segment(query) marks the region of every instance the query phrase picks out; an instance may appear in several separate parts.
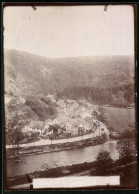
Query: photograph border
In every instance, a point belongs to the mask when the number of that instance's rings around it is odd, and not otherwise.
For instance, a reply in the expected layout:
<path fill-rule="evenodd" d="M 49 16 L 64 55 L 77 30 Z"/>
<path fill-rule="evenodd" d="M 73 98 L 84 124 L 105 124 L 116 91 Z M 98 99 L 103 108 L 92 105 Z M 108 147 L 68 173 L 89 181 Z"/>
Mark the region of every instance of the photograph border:
<path fill-rule="evenodd" d="M 138 17 L 139 19 L 139 3 L 135 2 L 86 2 L 38 2 L 18 2 L 7 2 L 7 1 L 2 4 L 1 5 L 1 30 L 3 26 L 3 9 L 8 6 L 35 6 L 40 6 L 45 5 L 50 6 L 54 5 L 59 6 L 65 6 L 69 5 L 76 6 L 88 5 L 86 6 L 93 5 L 120 5 L 133 5 L 134 7 L 134 17 L 136 18 L 134 21 L 135 27 L 135 64 L 137 63 L 139 55 L 137 51 L 138 49 L 138 41 L 137 36 L 139 36 L 138 32 L 139 26 L 139 22 L 137 19 Z M 3 45 L 3 36 L 4 28 L 1 32 L 2 41 L 1 44 L 1 70 L 0 68 L 1 77 L 1 123 L 0 121 L 1 127 L 1 136 L 0 136 L 2 144 L 1 146 L 2 160 L 2 190 L 3 194 L 8 192 L 13 193 L 17 192 L 18 190 L 9 190 L 5 191 L 5 164 L 5 151 L 4 147 L 5 143 L 5 135 L 3 130 L 5 125 L 4 122 L 5 118 L 4 111 L 4 65 L 3 58 L 4 60 Z M 101 191 L 103 187 L 93 187 L 86 189 L 88 188 L 82 189 L 84 188 L 72 189 L 67 189 L 66 188 L 66 192 L 81 191 L 90 191 L 88 192 L 94 191 L 107 193 L 112 191 L 113 193 L 120 191 L 124 192 L 125 189 L 127 193 L 130 189 L 126 189 L 122 188 L 119 189 L 110 187 L 103 188 L 103 191 Z M 139 92 L 138 91 L 138 78 L 137 76 L 139 72 L 138 67 L 137 65 L 135 71 L 136 79 L 135 83 L 136 91 L 135 93 Z M 48 191 L 51 192 L 55 190 L 55 189 L 45 189 L 44 191 L 36 189 L 34 191 L 34 189 L 31 191 L 35 192 L 39 191 L 39 193 Z M 138 109 L 138 97 L 137 99 L 135 94 L 136 110 L 136 116 L 137 120 L 138 121 L 137 115 Z M 25 192 L 29 192 L 32 190 L 20 190 L 19 191 L 25 193 Z M 56 189 L 57 192 L 58 191 L 65 191 L 65 189 L 61 188 L 62 189 Z M 135 191 L 136 193 L 138 189 L 131 189 L 132 190 L 131 192 Z M 139 134 L 137 133 L 137 140 L 139 137 Z M 138 146 L 136 147 L 139 147 L 138 139 L 137 142 Z M 138 122 L 137 121 L 137 128 L 138 128 Z M 139 174 L 138 176 L 138 181 L 139 179 Z"/>

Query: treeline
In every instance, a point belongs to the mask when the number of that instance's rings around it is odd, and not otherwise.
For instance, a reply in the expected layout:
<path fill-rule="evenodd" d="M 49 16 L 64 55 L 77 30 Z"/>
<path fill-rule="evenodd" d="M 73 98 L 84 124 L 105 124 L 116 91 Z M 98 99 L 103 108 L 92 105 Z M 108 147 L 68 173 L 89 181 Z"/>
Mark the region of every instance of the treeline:
<path fill-rule="evenodd" d="M 121 106 L 125 107 L 130 106 L 133 102 L 134 104 L 134 98 L 135 88 L 133 84 L 127 84 L 129 85 L 124 84 L 122 85 L 108 88 L 110 87 L 108 86 L 107 88 L 93 87 L 77 87 L 67 88 L 63 90 L 64 91 L 58 93 L 58 97 L 61 98 L 64 96 L 70 99 L 72 99 L 77 100 L 82 98 L 97 104 L 103 105 L 105 104 L 117 106 Z"/>

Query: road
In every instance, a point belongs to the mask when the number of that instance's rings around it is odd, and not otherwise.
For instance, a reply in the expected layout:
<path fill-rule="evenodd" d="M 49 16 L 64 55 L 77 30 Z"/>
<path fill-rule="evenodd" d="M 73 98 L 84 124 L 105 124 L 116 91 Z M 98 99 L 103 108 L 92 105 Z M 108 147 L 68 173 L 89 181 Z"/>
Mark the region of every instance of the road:
<path fill-rule="evenodd" d="M 19 144 L 18 147 L 25 147 L 36 146 L 47 145 L 54 144 L 58 144 L 70 142 L 81 141 L 81 140 L 90 139 L 93 137 L 95 137 L 99 135 L 99 134 L 97 131 L 93 133 L 87 134 L 81 136 L 65 139 L 61 139 L 50 141 L 52 140 L 46 139 L 47 140 L 42 139 L 38 141 L 30 143 L 23 144 Z M 14 145 L 6 145 L 7 150 L 8 148 L 12 148 L 16 146 Z"/>
<path fill-rule="evenodd" d="M 56 144 L 60 144 L 64 143 L 71 142 L 79 141 L 93 138 L 94 137 L 102 135 L 100 134 L 101 132 L 100 128 L 102 127 L 106 127 L 105 126 L 102 122 L 99 121 L 100 127 L 99 127 L 93 132 L 92 133 L 79 136 L 66 139 L 61 139 L 50 141 L 52 140 L 46 139 L 47 140 L 42 139 L 38 141 L 30 143 L 20 144 L 19 143 L 18 147 L 25 147 L 38 146 L 45 145 Z M 15 145 L 6 145 L 6 149 L 15 147 Z"/>

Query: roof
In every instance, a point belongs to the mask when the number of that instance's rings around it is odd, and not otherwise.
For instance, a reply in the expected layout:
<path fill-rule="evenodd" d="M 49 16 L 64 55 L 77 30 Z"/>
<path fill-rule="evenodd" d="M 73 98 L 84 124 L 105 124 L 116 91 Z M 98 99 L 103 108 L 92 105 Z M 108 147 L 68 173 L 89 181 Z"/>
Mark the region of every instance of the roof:
<path fill-rule="evenodd" d="M 81 123 L 86 124 L 85 120 L 81 118 L 76 118 L 74 119 L 73 119 L 70 121 L 71 123 L 74 127 L 79 127 L 77 126 Z"/>
<path fill-rule="evenodd" d="M 91 112 L 85 111 L 87 112 L 83 112 L 79 114 L 83 117 L 91 117 L 93 116 L 89 113 Z"/>
<path fill-rule="evenodd" d="M 55 97 L 54 95 L 47 95 L 48 99 L 49 98 L 54 102 L 56 102 Z"/>
<path fill-rule="evenodd" d="M 45 123 L 49 125 L 53 122 L 52 121 L 51 119 L 47 119 Z"/>
<path fill-rule="evenodd" d="M 74 109 L 74 112 L 76 115 L 85 111 L 86 109 L 86 107 L 82 106 L 78 106 L 78 107 Z"/>
<path fill-rule="evenodd" d="M 86 122 L 88 122 L 92 124 L 93 123 L 93 119 L 91 117 L 87 117 L 86 119 L 85 117 Z"/>
<path fill-rule="evenodd" d="M 103 122 L 99 121 L 98 121 L 100 125 L 100 126 L 105 128 L 106 126 Z"/>
<path fill-rule="evenodd" d="M 44 128 L 46 123 L 42 121 L 31 121 L 30 125 L 28 126 L 31 128 L 43 129 Z"/>

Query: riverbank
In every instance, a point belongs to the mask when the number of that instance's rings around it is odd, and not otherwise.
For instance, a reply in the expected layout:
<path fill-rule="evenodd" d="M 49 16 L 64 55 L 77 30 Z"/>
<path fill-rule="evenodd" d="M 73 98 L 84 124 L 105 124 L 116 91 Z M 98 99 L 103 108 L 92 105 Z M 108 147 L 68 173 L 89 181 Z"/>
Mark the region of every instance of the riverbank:
<path fill-rule="evenodd" d="M 29 143 L 19 144 L 17 145 L 19 146 L 15 145 L 6 145 L 6 149 L 10 149 L 18 147 L 23 148 L 31 147 L 44 146 L 54 144 L 52 145 L 57 144 L 63 144 L 69 142 L 73 142 L 80 141 L 84 139 L 85 140 L 90 139 L 95 137 L 100 136 L 100 127 L 99 130 L 94 131 L 96 132 L 87 133 L 77 136 L 69 138 L 60 139 L 56 139 L 52 141 L 53 140 L 46 139 L 42 139 L 38 141 Z M 99 123 L 101 123 L 100 126 L 102 125 L 102 122 Z"/>
<path fill-rule="evenodd" d="M 135 107 L 134 106 L 130 107 L 123 106 L 119 106 L 107 105 L 101 105 L 100 107 L 106 108 L 104 107 L 108 108 L 106 107 L 115 108 L 121 108 L 124 109 L 122 108 L 127 109 L 135 109 Z"/>
<path fill-rule="evenodd" d="M 117 142 L 118 141 L 108 141 L 104 143 L 92 146 L 88 146 L 80 148 L 68 150 L 62 150 L 64 151 L 45 153 L 37 155 L 36 154 L 32 155 L 28 155 L 18 158 L 19 157 L 6 160 L 6 171 L 7 177 L 13 177 L 22 175 L 32 173 L 36 171 L 42 171 L 46 169 L 46 168 L 49 169 L 58 167 L 63 166 L 69 166 L 80 163 L 89 162 L 93 162 L 95 161 L 97 156 L 100 151 L 105 150 L 109 151 L 111 154 L 112 159 L 115 160 L 119 158 L 119 154 L 116 148 Z"/>
<path fill-rule="evenodd" d="M 50 169 L 49 169 L 42 171 L 38 171 L 31 173 L 14 177 L 7 178 L 7 187 L 11 187 L 22 184 L 26 184 L 29 183 L 29 178 L 31 179 L 38 178 L 42 178 L 59 177 L 73 175 L 75 176 L 75 173 L 78 173 L 83 171 L 88 170 L 93 166 L 91 165 L 95 165 L 95 162 L 89 162 L 91 163 L 83 162 L 85 163 L 70 165 L 72 166 L 63 166 Z"/>
<path fill-rule="evenodd" d="M 13 148 L 6 150 L 7 159 L 14 159 L 14 158 L 26 156 L 31 155 L 36 155 L 43 154 L 47 153 L 56 152 L 67 150 L 73 150 L 85 147 L 99 145 L 97 144 L 102 144 L 109 140 L 107 140 L 102 137 L 96 137 L 92 139 L 83 140 L 75 142 L 69 142 L 62 144 L 54 144 L 43 146 L 39 146 L 29 147 L 25 149 L 19 148 Z"/>
<path fill-rule="evenodd" d="M 33 173 L 29 173 L 24 175 L 8 178 L 7 179 L 7 188 L 16 188 L 17 185 L 25 185 L 29 184 L 29 181 L 35 178 L 52 178 L 70 176 L 96 176 L 100 175 L 97 170 L 97 161 L 93 161 L 95 162 L 85 162 L 80 164 L 76 164 L 69 166 L 63 166 L 55 168 L 49 169 L 47 169 L 43 171 L 37 171 Z M 108 173 L 104 175 L 110 176 L 113 175 L 120 175 L 120 187 L 127 187 L 127 185 L 131 187 L 131 189 L 134 185 L 134 188 L 136 184 L 134 181 L 136 177 L 137 165 L 137 159 L 135 158 L 133 158 L 129 160 L 126 159 L 126 160 L 122 158 L 114 161 L 112 166 Z M 26 189 L 30 189 L 28 188 L 23 188 Z"/>

